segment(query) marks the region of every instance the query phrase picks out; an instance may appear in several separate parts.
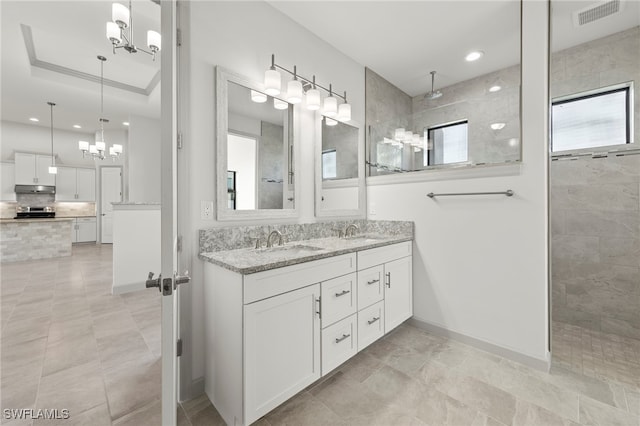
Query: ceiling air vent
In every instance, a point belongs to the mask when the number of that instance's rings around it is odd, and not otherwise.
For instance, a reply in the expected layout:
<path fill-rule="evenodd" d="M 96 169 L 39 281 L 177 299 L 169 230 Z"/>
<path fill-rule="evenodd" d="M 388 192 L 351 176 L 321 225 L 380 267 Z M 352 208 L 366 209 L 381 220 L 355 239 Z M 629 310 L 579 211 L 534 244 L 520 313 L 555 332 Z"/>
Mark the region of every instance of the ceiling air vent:
<path fill-rule="evenodd" d="M 611 15 L 616 14 L 622 11 L 624 5 L 622 0 L 612 0 L 610 1 L 598 2 L 586 8 L 574 12 L 573 16 L 574 26 L 581 26 L 598 20 Z"/>

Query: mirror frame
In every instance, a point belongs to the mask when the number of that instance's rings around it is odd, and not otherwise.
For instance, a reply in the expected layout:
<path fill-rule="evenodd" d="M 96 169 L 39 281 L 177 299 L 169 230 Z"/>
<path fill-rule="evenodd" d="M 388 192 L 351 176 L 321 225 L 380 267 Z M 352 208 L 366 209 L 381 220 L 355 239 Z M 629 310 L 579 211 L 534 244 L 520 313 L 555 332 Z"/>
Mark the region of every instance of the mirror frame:
<path fill-rule="evenodd" d="M 227 145 L 228 123 L 228 82 L 234 83 L 253 90 L 264 92 L 263 84 L 254 82 L 244 76 L 220 66 L 215 66 L 216 129 L 215 137 L 216 151 L 216 189 L 217 221 L 243 221 L 261 219 L 280 219 L 295 218 L 299 217 L 300 184 L 295 168 L 299 161 L 298 155 L 299 149 L 295 146 L 299 138 L 300 129 L 295 106 L 291 105 L 292 109 L 291 123 L 293 136 L 293 165 L 292 169 L 294 178 L 294 209 L 229 210 L 226 203 L 227 195 Z"/>
<path fill-rule="evenodd" d="M 358 129 L 358 174 L 356 178 L 332 180 L 327 181 L 329 188 L 335 188 L 358 187 L 358 209 L 342 209 L 324 210 L 321 208 L 322 204 L 322 191 L 323 187 L 322 170 L 322 114 L 316 111 L 315 118 L 316 131 L 315 134 L 315 203 L 315 216 L 319 218 L 353 217 L 360 218 L 366 218 L 366 194 L 365 171 L 365 137 L 363 125 L 353 120 L 342 123 Z"/>

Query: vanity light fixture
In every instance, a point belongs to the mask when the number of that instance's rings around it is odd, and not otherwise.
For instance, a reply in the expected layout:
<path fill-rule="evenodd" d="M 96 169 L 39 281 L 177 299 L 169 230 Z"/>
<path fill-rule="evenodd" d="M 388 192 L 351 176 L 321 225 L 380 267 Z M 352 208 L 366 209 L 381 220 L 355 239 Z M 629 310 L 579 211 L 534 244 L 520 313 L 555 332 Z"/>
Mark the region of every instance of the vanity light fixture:
<path fill-rule="evenodd" d="M 336 126 L 338 123 L 338 121 L 330 118 L 329 117 L 325 117 L 325 124 L 328 126 Z"/>
<path fill-rule="evenodd" d="M 50 121 L 51 137 L 51 166 L 48 167 L 48 170 L 49 174 L 57 174 L 57 168 L 55 165 L 54 147 L 53 126 L 53 108 L 56 104 L 50 101 L 46 103 L 50 106 L 51 123 Z"/>
<path fill-rule="evenodd" d="M 394 139 L 397 140 L 402 140 L 404 137 L 405 133 L 405 129 L 403 128 L 396 128 L 394 134 Z"/>
<path fill-rule="evenodd" d="M 477 50 L 479 51 L 473 51 L 469 53 L 465 56 L 465 60 L 469 62 L 472 62 L 477 60 L 481 58 L 484 54 L 484 53 L 485 52 Z"/>
<path fill-rule="evenodd" d="M 80 125 L 76 124 L 75 123 L 72 127 L 76 129 L 80 129 L 83 127 Z"/>
<path fill-rule="evenodd" d="M 328 89 L 316 82 L 315 76 L 310 79 L 304 77 L 297 73 L 297 66 L 294 66 L 292 71 L 279 65 L 275 62 L 275 55 L 271 54 L 271 66 L 265 73 L 264 92 L 272 96 L 276 96 L 280 94 L 281 86 L 281 77 L 280 70 L 293 75 L 293 80 L 288 82 L 286 98 L 289 103 L 297 103 L 301 102 L 304 94 L 306 94 L 305 98 L 306 108 L 313 111 L 318 110 L 322 107 L 322 115 L 336 118 L 341 121 L 351 121 L 351 107 L 346 98 L 346 91 L 341 95 L 333 91 L 331 83 Z M 322 101 L 319 89 L 328 92 L 329 96 Z M 342 99 L 343 103 L 338 105 L 338 98 Z"/>
<path fill-rule="evenodd" d="M 31 121 L 34 122 L 39 122 L 39 119 L 34 117 L 32 117 L 28 119 Z"/>
<path fill-rule="evenodd" d="M 501 90 L 501 86 L 497 85 L 495 85 L 489 88 L 489 92 L 496 92 Z"/>
<path fill-rule="evenodd" d="M 136 46 L 133 40 L 133 30 L 131 13 L 133 1 L 129 0 L 129 8 L 119 3 L 112 3 L 112 21 L 106 23 L 106 37 L 111 41 L 114 55 L 116 53 L 116 49 L 123 48 L 130 53 L 136 53 L 140 51 L 152 56 L 155 62 L 156 53 L 161 50 L 161 35 L 157 32 L 151 30 L 147 31 L 147 43 L 148 51 Z"/>
<path fill-rule="evenodd" d="M 494 130 L 499 130 L 503 129 L 506 125 L 506 123 L 503 123 L 500 122 L 496 123 L 492 123 L 490 126 L 491 129 Z"/>
<path fill-rule="evenodd" d="M 87 152 L 92 155 L 93 159 L 105 160 L 106 143 L 104 139 L 104 123 L 108 123 L 110 121 L 103 117 L 104 113 L 104 95 L 103 97 L 104 85 L 103 67 L 106 60 L 106 57 L 100 55 L 96 57 L 100 61 L 101 69 L 101 117 L 99 118 L 100 126 L 99 132 L 96 132 L 96 140 L 94 144 L 90 144 L 86 141 L 78 141 L 78 147 L 84 158 Z M 122 145 L 118 144 L 114 144 L 109 149 L 108 153 L 114 161 L 123 151 Z"/>
<path fill-rule="evenodd" d="M 122 122 L 123 125 L 125 126 L 129 126 L 130 124 L 131 123 L 124 121 L 126 122 Z"/>

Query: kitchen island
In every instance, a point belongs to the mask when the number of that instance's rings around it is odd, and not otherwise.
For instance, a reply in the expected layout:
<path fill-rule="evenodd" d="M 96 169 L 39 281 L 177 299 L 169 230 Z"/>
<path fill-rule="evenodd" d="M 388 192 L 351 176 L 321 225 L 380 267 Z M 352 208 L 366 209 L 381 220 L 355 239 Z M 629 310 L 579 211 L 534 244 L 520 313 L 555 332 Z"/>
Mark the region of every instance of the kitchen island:
<path fill-rule="evenodd" d="M 71 242 L 70 235 L 73 218 L 38 218 L 36 219 L 0 219 L 0 262 L 9 262 L 71 256 Z"/>

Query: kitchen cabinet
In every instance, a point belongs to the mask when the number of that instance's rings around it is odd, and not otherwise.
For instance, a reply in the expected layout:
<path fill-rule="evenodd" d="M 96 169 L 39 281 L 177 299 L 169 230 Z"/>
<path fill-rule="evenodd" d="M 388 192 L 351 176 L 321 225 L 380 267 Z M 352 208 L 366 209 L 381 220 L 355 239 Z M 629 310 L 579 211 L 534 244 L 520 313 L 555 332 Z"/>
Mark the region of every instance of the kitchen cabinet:
<path fill-rule="evenodd" d="M 249 425 L 346 361 L 358 352 L 390 331 L 412 315 L 412 243 L 408 241 L 244 275 L 213 263 L 205 262 L 205 319 L 206 355 L 205 392 L 227 424 Z"/>
<path fill-rule="evenodd" d="M 15 167 L 14 163 L 2 162 L 0 165 L 0 201 L 16 201 L 15 186 Z"/>
<path fill-rule="evenodd" d="M 97 238 L 97 222 L 95 217 L 83 217 L 81 218 L 74 218 L 71 225 L 71 239 L 72 243 L 96 242 Z"/>
<path fill-rule="evenodd" d="M 96 202 L 96 186 L 95 169 L 67 167 L 58 167 L 58 173 L 56 179 L 56 201 L 63 202 Z"/>
<path fill-rule="evenodd" d="M 52 157 L 48 155 L 15 152 L 15 185 L 40 185 L 53 186 L 56 184 L 55 175 L 48 172 L 48 168 L 52 163 Z"/>

